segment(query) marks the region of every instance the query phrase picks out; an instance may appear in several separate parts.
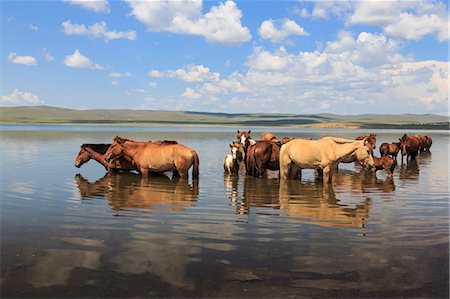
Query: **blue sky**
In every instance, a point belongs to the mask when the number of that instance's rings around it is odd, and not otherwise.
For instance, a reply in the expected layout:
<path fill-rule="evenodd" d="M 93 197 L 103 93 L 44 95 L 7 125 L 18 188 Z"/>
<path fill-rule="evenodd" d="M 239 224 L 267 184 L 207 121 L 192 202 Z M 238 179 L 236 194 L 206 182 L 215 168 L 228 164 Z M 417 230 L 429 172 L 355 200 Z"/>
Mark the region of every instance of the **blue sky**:
<path fill-rule="evenodd" d="M 68 1 L 1 1 L 1 50 L 2 59 L 1 106 L 44 105 L 81 109 L 113 108 L 164 110 L 181 110 L 236 113 L 255 112 L 280 113 L 321 113 L 326 112 L 343 114 L 378 113 L 427 113 L 448 114 L 449 26 L 447 1 L 166 1 Z"/>

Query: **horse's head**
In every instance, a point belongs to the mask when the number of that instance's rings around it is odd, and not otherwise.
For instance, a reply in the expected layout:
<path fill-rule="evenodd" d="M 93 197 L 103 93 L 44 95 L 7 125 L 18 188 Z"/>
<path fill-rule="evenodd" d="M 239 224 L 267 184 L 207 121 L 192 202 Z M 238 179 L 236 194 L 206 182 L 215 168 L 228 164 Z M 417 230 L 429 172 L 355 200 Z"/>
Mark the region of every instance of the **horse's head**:
<path fill-rule="evenodd" d="M 355 156 L 358 162 L 364 167 L 369 169 L 373 168 L 374 164 L 374 162 L 372 154 L 372 148 L 368 148 L 367 146 L 359 146 L 355 152 Z"/>
<path fill-rule="evenodd" d="M 122 156 L 123 152 L 123 145 L 128 140 L 117 136 L 113 138 L 113 142 L 109 148 L 104 155 L 105 158 L 104 158 L 107 163 L 111 162 Z"/>
<path fill-rule="evenodd" d="M 83 144 L 81 147 L 79 152 L 75 160 L 75 163 L 74 163 L 77 168 L 80 168 L 84 163 L 88 162 L 91 158 L 89 154 L 85 149 L 85 145 Z"/>
<path fill-rule="evenodd" d="M 408 155 L 407 154 L 408 150 L 410 146 L 410 141 L 407 135 L 406 134 L 400 139 L 398 140 L 400 141 L 399 148 L 400 146 L 402 156 Z"/>
<path fill-rule="evenodd" d="M 252 130 L 246 131 L 241 131 L 237 130 L 237 140 L 239 140 L 241 144 L 245 147 L 249 145 L 250 143 L 251 135 L 250 137 L 251 131 Z"/>

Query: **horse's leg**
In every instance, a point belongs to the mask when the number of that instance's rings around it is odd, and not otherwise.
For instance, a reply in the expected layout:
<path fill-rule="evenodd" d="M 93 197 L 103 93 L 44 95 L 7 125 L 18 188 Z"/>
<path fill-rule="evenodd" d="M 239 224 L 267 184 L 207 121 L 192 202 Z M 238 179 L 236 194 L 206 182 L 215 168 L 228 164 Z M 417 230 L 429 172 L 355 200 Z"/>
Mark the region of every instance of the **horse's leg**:
<path fill-rule="evenodd" d="M 323 168 L 323 182 L 326 184 L 331 183 L 332 170 L 333 166 L 331 165 L 327 165 L 327 166 Z"/>
<path fill-rule="evenodd" d="M 180 178 L 180 174 L 177 169 L 174 169 L 173 172 L 173 178 Z"/>

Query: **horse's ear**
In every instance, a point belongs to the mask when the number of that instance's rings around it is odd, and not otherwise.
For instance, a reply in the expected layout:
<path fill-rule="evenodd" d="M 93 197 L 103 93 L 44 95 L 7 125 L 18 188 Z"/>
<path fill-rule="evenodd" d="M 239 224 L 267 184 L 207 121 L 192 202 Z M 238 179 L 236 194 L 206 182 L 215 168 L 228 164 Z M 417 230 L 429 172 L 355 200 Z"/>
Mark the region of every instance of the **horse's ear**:
<path fill-rule="evenodd" d="M 248 132 L 250 135 L 251 131 L 251 130 L 249 130 Z"/>
<path fill-rule="evenodd" d="M 233 148 L 233 144 L 229 144 L 230 148 Z"/>
<path fill-rule="evenodd" d="M 240 132 L 238 129 L 237 131 L 238 135 Z"/>

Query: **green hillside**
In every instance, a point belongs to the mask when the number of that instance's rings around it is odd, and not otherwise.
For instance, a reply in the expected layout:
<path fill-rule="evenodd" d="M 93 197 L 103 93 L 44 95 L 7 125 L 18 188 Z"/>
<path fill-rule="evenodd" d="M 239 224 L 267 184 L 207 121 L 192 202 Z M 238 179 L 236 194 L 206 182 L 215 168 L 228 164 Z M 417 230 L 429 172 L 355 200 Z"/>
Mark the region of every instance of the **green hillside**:
<path fill-rule="evenodd" d="M 116 109 L 80 110 L 43 106 L 30 107 L 0 107 L 0 122 L 4 124 L 10 123 L 29 124 L 42 124 L 46 123 L 57 124 L 85 124 L 138 125 L 191 125 L 257 127 L 269 126 L 280 127 L 314 127 L 371 128 L 416 128 L 439 129 L 449 129 L 449 119 L 444 116 L 430 114 L 418 115 L 412 114 L 390 115 L 365 114 L 361 115 L 307 114 L 236 114 L 181 111 L 171 111 Z"/>

